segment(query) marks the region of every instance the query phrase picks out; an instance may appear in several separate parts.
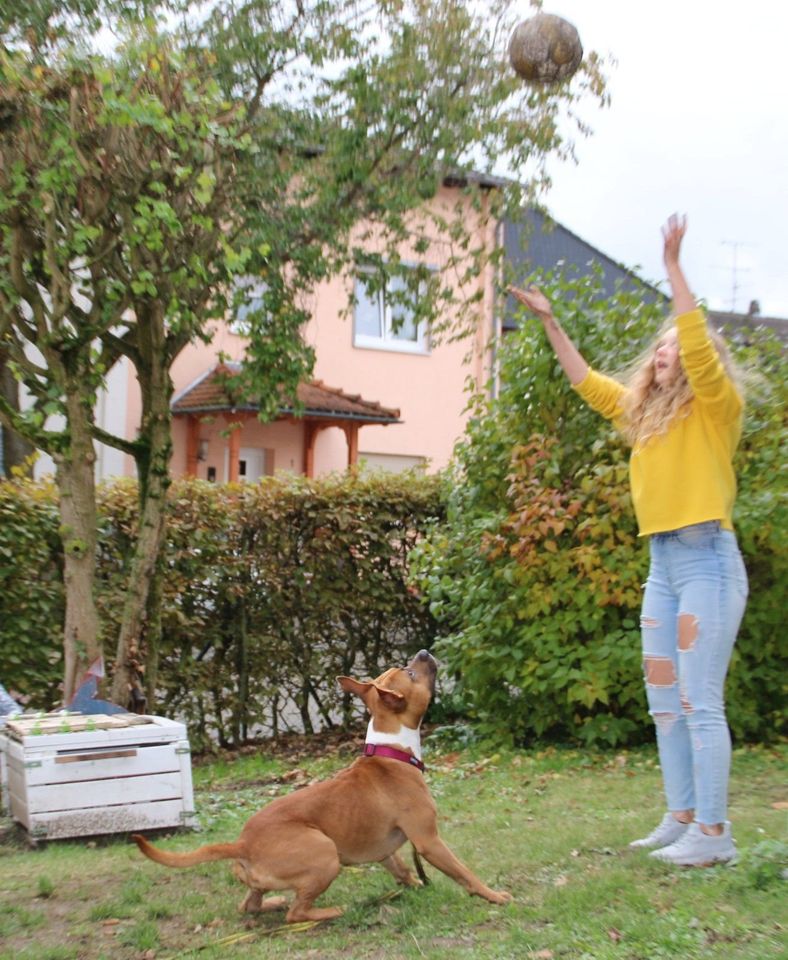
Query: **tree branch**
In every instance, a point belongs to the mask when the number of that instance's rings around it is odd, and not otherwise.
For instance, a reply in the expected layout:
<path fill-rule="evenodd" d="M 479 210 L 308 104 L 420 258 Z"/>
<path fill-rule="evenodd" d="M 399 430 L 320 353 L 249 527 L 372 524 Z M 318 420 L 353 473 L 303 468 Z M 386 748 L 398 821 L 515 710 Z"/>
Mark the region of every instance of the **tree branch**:
<path fill-rule="evenodd" d="M 129 441 L 109 433 L 94 423 L 91 428 L 91 432 L 94 439 L 106 445 L 119 450 L 133 457 L 136 457 L 143 445 L 135 441 Z"/>

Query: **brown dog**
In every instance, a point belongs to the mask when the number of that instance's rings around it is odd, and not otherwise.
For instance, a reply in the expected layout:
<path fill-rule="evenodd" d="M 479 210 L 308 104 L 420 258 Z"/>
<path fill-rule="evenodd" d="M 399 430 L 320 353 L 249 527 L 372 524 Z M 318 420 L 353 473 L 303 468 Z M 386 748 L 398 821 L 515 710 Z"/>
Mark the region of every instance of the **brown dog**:
<path fill-rule="evenodd" d="M 286 915 L 289 922 L 335 918 L 343 912 L 338 908 L 315 908 L 312 903 L 336 878 L 342 865 L 381 862 L 400 883 L 411 886 L 420 884 L 396 852 L 408 840 L 426 860 L 473 894 L 500 905 L 511 901 L 510 893 L 492 891 L 455 857 L 438 835 L 436 806 L 423 779 L 418 730 L 435 688 L 436 661 L 423 649 L 406 667 L 389 669 L 371 683 L 344 677 L 338 679 L 344 691 L 360 696 L 371 716 L 364 756 L 329 780 L 276 799 L 249 819 L 236 842 L 206 845 L 190 853 L 169 853 L 154 847 L 138 834 L 133 837 L 143 854 L 166 866 L 183 867 L 214 860 L 233 859 L 236 876 L 251 889 L 239 909 L 249 912 L 285 907 L 284 897 L 261 899 L 267 891 L 292 890 L 296 895 Z"/>

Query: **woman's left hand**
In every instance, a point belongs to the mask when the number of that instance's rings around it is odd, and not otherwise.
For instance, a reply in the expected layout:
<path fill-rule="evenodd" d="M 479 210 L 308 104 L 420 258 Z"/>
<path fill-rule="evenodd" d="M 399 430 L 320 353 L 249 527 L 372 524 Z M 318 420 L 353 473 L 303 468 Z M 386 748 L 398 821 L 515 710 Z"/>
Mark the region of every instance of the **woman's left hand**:
<path fill-rule="evenodd" d="M 687 228 L 687 218 L 673 213 L 662 230 L 664 247 L 663 254 L 665 264 L 668 268 L 678 265 L 681 244 Z"/>

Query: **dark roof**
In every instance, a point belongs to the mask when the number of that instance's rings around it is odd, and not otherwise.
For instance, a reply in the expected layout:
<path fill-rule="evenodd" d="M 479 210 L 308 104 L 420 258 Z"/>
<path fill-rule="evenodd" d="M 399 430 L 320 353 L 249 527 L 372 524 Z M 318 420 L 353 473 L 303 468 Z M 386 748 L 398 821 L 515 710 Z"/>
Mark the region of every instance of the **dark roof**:
<path fill-rule="evenodd" d="M 457 169 L 444 174 L 442 180 L 444 185 L 449 187 L 454 186 L 464 187 L 470 184 L 474 184 L 489 189 L 501 189 L 513 182 L 509 179 L 491 174 L 478 171 Z"/>
<path fill-rule="evenodd" d="M 313 418 L 344 420 L 373 424 L 399 423 L 399 409 L 385 408 L 380 404 L 326 385 L 320 380 L 301 384 L 297 387 L 297 396 L 304 409 L 297 416 L 307 419 Z M 172 414 L 204 414 L 226 411 L 257 412 L 259 405 L 254 398 L 244 397 L 235 388 L 234 379 L 238 377 L 240 366 L 236 363 L 222 363 L 207 371 L 196 381 L 175 397 L 172 402 Z M 284 403 L 280 410 L 280 417 L 296 416 L 292 406 Z"/>
<path fill-rule="evenodd" d="M 504 220 L 504 245 L 507 264 L 514 273 L 514 283 L 535 272 L 547 272 L 562 266 L 569 277 L 587 275 L 595 264 L 601 271 L 602 288 L 606 296 L 613 296 L 619 288 L 636 291 L 649 302 L 668 304 L 668 298 L 658 287 L 640 278 L 633 270 L 614 260 L 540 210 L 532 208 L 524 212 L 522 221 Z M 513 315 L 517 312 L 517 305 L 513 298 L 507 297 L 503 323 L 503 330 L 512 329 L 517 325 Z"/>
<path fill-rule="evenodd" d="M 782 342 L 788 342 L 788 318 L 765 317 L 754 311 L 743 314 L 724 311 L 708 310 L 708 317 L 714 325 L 722 329 L 725 334 L 734 338 L 748 340 L 748 335 L 759 329 L 763 329 L 773 332 Z"/>

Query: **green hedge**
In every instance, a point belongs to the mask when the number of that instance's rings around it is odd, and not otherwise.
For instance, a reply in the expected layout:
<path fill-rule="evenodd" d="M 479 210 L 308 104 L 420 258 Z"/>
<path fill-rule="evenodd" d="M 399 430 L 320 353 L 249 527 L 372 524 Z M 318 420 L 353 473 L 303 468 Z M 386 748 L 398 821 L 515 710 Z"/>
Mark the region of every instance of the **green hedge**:
<path fill-rule="evenodd" d="M 64 602 L 62 576 L 62 552 L 59 535 L 59 518 L 55 488 L 50 484 L 25 481 L 0 481 L 0 682 L 10 690 L 19 691 L 43 709 L 60 701 L 63 676 L 63 640 Z"/>
<path fill-rule="evenodd" d="M 157 712 L 187 721 L 195 747 L 238 744 L 249 736 L 338 724 L 349 718 L 356 705 L 340 699 L 335 677 L 344 674 L 374 675 L 433 643 L 437 625 L 408 584 L 408 554 L 428 522 L 442 516 L 439 482 L 428 477 L 379 475 L 364 479 L 337 477 L 317 481 L 281 476 L 251 486 L 225 487 L 199 482 L 177 482 L 172 489 L 163 588 L 163 638 L 159 656 Z M 60 645 L 63 603 L 54 490 L 28 482 L 0 483 L 0 676 L 6 686 L 30 695 L 33 707 L 48 708 L 55 702 L 62 669 Z M 99 600 L 107 654 L 113 653 L 137 514 L 136 483 L 122 481 L 100 488 Z"/>

